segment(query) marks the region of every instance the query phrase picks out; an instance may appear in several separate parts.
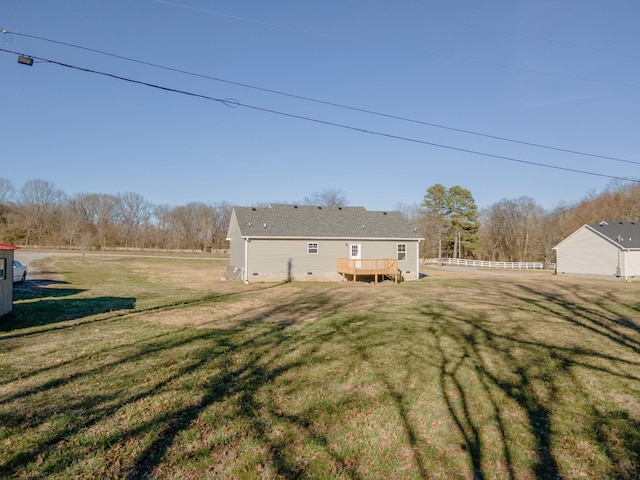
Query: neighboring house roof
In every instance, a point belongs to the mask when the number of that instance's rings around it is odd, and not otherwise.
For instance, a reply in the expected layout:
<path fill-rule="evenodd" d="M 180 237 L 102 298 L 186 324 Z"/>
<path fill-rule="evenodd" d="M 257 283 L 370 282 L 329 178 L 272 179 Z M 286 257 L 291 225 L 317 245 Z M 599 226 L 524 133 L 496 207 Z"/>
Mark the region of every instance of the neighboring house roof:
<path fill-rule="evenodd" d="M 625 249 L 640 249 L 640 222 L 604 222 L 604 221 L 598 224 L 588 224 L 587 227 L 605 237 L 622 248 Z"/>
<path fill-rule="evenodd" d="M 0 250 L 15 250 L 20 248 L 20 247 L 13 245 L 8 244 L 0 243 Z"/>
<path fill-rule="evenodd" d="M 556 249 L 564 243 L 581 229 L 587 229 L 604 238 L 614 244 L 621 249 L 625 250 L 630 249 L 640 249 L 640 222 L 605 221 L 595 224 L 587 224 L 582 227 L 558 244 L 554 249 Z"/>
<path fill-rule="evenodd" d="M 235 207 L 234 209 L 242 237 L 261 238 L 310 238 L 393 239 L 418 240 L 422 239 L 415 229 L 398 211 L 368 211 L 362 207 L 336 207 L 274 204 L 266 207 Z"/>

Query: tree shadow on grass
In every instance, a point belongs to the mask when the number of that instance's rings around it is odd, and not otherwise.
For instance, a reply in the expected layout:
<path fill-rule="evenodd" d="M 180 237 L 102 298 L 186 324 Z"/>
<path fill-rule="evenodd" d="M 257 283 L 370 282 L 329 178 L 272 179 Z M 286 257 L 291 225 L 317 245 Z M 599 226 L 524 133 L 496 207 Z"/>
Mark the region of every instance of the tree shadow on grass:
<path fill-rule="evenodd" d="M 342 341 L 346 341 L 357 355 L 359 361 L 368 366 L 374 371 L 377 379 L 383 387 L 386 396 L 390 399 L 393 410 L 399 418 L 404 436 L 404 440 L 409 447 L 411 454 L 411 460 L 417 476 L 421 479 L 429 478 L 428 470 L 422 457 L 423 444 L 418 431 L 410 417 L 411 406 L 406 394 L 405 389 L 390 378 L 388 372 L 382 367 L 371 361 L 371 351 L 375 348 L 389 348 L 387 342 L 383 337 L 371 338 L 369 333 L 359 333 L 359 327 L 375 321 L 371 315 L 353 315 L 333 323 Z M 406 376 L 414 373 L 412 368 L 405 365 Z M 397 365 L 394 369 L 401 369 L 402 365 Z"/>
<path fill-rule="evenodd" d="M 598 336 L 604 341 L 610 341 L 630 350 L 636 354 L 640 354 L 640 323 L 639 306 L 627 307 L 620 305 L 615 296 L 610 294 L 604 295 L 588 291 L 573 290 L 572 293 L 577 299 L 570 301 L 559 296 L 536 290 L 529 286 L 519 285 L 523 295 L 515 297 L 521 301 L 526 301 L 548 314 L 554 315 L 588 333 Z M 542 300 L 531 300 L 531 296 Z M 614 304 L 618 308 L 613 308 Z"/>
<path fill-rule="evenodd" d="M 121 409 L 144 399 L 152 397 L 168 385 L 193 371 L 204 366 L 207 362 L 206 358 L 201 358 L 145 388 L 124 392 L 111 391 L 107 393 L 86 395 L 61 404 L 53 402 L 36 414 L 29 414 L 25 416 L 24 412 L 0 415 L 0 420 L 7 421 L 25 428 L 42 428 L 50 418 L 62 411 L 67 416 L 75 418 L 59 430 L 35 442 L 0 465 L 0 474 L 12 477 L 23 466 L 30 463 L 41 462 L 44 455 L 64 446 L 64 442 L 83 431 L 94 427 L 105 418 L 113 418 Z M 0 404 L 40 394 L 50 394 L 76 381 L 83 381 L 98 376 L 127 364 L 140 362 L 146 357 L 188 345 L 193 342 L 212 340 L 218 339 L 218 332 L 201 332 L 195 336 L 151 339 L 129 353 L 125 353 L 114 361 L 90 368 L 83 368 L 78 364 L 79 371 L 50 379 L 43 384 L 13 396 L 1 399 Z M 157 414 L 153 421 L 115 434 L 99 440 L 100 448 L 110 448 L 128 439 L 152 430 L 158 424 L 171 421 L 171 414 Z M 62 473 L 73 461 L 81 461 L 84 454 L 68 451 L 61 460 L 40 468 L 42 474 Z M 112 349 L 116 356 L 121 348 L 116 347 Z"/>
<path fill-rule="evenodd" d="M 298 325 L 313 311 L 334 312 L 340 304 L 322 293 L 305 296 L 303 308 L 295 300 L 274 306 L 270 312 L 261 311 L 255 318 L 246 319 L 238 329 L 228 330 L 207 329 L 203 330 L 185 329 L 151 337 L 147 341 L 110 345 L 108 361 L 88 362 L 82 356 L 58 370 L 48 370 L 43 382 L 0 399 L 0 404 L 10 405 L 17 400 L 21 406 L 28 399 L 46 394 L 50 401 L 34 415 L 21 409 L 0 416 L 8 425 L 33 430 L 44 429 L 50 417 L 62 415 L 73 419 L 57 430 L 32 442 L 28 448 L 7 457 L 0 465 L 0 475 L 15 476 L 27 466 L 37 465 L 41 475 L 59 474 L 86 458 L 87 450 L 67 448 L 61 458 L 47 460 L 74 438 L 94 428 L 105 419 L 114 419 L 120 412 L 180 389 L 177 407 L 150 412 L 144 422 L 133 422 L 95 440 L 100 451 L 122 451 L 124 445 L 139 443 L 142 447 L 133 456 L 122 453 L 111 458 L 99 475 L 107 477 L 130 478 L 145 478 L 153 475 L 181 434 L 197 422 L 206 410 L 233 398 L 234 415 L 249 424 L 250 430 L 246 434 L 254 437 L 262 445 L 270 464 L 280 478 L 298 478 L 305 466 L 286 453 L 286 447 L 272 440 L 262 416 L 265 408 L 259 392 L 283 375 L 308 360 L 304 355 L 285 361 L 279 359 L 295 336 Z M 64 392 L 78 388 L 72 386 L 110 375 L 116 375 L 119 382 L 125 382 L 121 370 L 131 372 L 133 384 L 121 391 L 110 388 L 100 394 L 82 396 L 67 402 Z M 156 379 L 146 365 L 150 361 L 164 372 Z M 173 358 L 182 359 L 169 369 L 162 365 Z M 307 345 L 309 353 L 318 346 L 314 340 Z M 222 426 L 214 423 L 210 425 L 211 431 Z M 154 377 L 149 381 L 139 384 L 145 377 Z M 340 464 L 341 458 L 336 453 L 335 461 Z"/>
<path fill-rule="evenodd" d="M 0 318 L 0 332 L 6 332 L 14 330 L 47 325 L 77 319 L 89 315 L 111 311 L 115 309 L 132 309 L 133 299 L 112 297 L 73 299 L 61 299 L 65 297 L 72 297 L 87 291 L 84 289 L 63 287 L 69 282 L 46 279 L 32 279 L 18 284 L 14 284 L 12 312 Z"/>
<path fill-rule="evenodd" d="M 75 295 L 84 292 L 84 289 L 74 288 L 65 288 L 60 286 L 69 285 L 70 282 L 44 279 L 33 279 L 18 284 L 14 284 L 14 289 L 13 294 L 14 302 L 42 298 L 55 298 Z"/>
<path fill-rule="evenodd" d="M 11 312 L 0 319 L 0 332 L 7 332 L 20 329 L 50 325 L 115 311 L 130 310 L 135 308 L 135 298 L 104 296 L 103 297 L 85 298 L 45 299 L 15 303 Z M 72 295 L 77 292 L 67 294 Z"/>
<path fill-rule="evenodd" d="M 246 360 L 237 364 L 226 362 L 227 367 L 209 379 L 210 387 L 204 391 L 199 401 L 174 412 L 162 428 L 155 441 L 138 454 L 133 464 L 127 470 L 126 478 L 132 480 L 151 476 L 182 432 L 191 427 L 206 410 L 217 403 L 236 397 L 236 415 L 250 426 L 250 433 L 261 445 L 270 465 L 280 478 L 297 479 L 304 473 L 305 462 L 288 455 L 286 446 L 270 438 L 265 414 L 274 417 L 286 418 L 259 398 L 261 390 L 279 379 L 283 375 L 304 365 L 317 347 L 316 341 L 307 342 L 307 355 L 299 355 L 293 359 L 284 362 L 279 358 L 293 342 L 297 341 L 296 327 L 310 315 L 317 315 L 319 311 L 330 316 L 341 307 L 340 301 L 321 292 L 302 295 L 273 307 L 241 322 L 239 330 L 229 332 L 224 344 L 226 349 L 225 356 L 229 358 L 251 352 Z M 317 442 L 328 446 L 329 441 L 308 431 L 308 423 L 291 415 L 288 419 L 303 428 Z M 329 452 L 335 462 L 345 471 L 350 472 L 349 478 L 356 479 L 360 478 L 337 453 Z M 254 335 L 240 342 L 234 339 L 239 331 L 245 332 L 256 329 Z"/>
<path fill-rule="evenodd" d="M 614 298 L 600 303 L 594 300 L 593 292 L 572 290 L 572 300 L 526 285 L 516 285 L 504 292 L 515 304 L 534 311 L 533 318 L 554 328 L 554 323 L 569 326 L 574 337 L 590 336 L 603 350 L 594 350 L 571 345 L 570 339 L 554 338 L 536 339 L 527 330 L 527 325 L 505 315 L 502 322 L 498 322 L 485 312 L 452 308 L 448 305 L 424 304 L 418 312 L 427 320 L 428 329 L 434 338 L 439 366 L 439 383 L 449 414 L 461 436 L 475 479 L 486 479 L 485 465 L 488 440 L 482 432 L 483 421 L 478 415 L 478 397 L 484 397 L 485 412 L 488 405 L 493 424 L 499 435 L 503 461 L 508 479 L 518 478 L 511 462 L 519 450 L 508 427 L 511 417 L 504 410 L 504 398 L 516 403 L 526 419 L 527 429 L 534 442 L 532 449 L 536 457 L 532 473 L 539 480 L 564 478 L 557 458 L 562 432 L 553 424 L 569 394 L 578 405 L 593 404 L 592 410 L 583 411 L 586 421 L 576 418 L 586 437 L 597 439 L 592 448 L 606 453 L 610 463 L 607 474 L 612 478 L 640 478 L 640 459 L 637 454 L 640 443 L 640 418 L 631 417 L 627 411 L 611 412 L 597 405 L 592 393 L 577 376 L 577 371 L 591 371 L 598 375 L 606 375 L 618 383 L 637 382 L 640 362 L 635 311 L 628 312 L 626 317 L 620 313 L 624 306 L 612 307 Z"/>
<path fill-rule="evenodd" d="M 477 388 L 469 389 L 464 379 L 475 376 L 487 403 L 491 406 L 493 419 L 501 440 L 501 449 L 509 480 L 516 478 L 511 460 L 514 455 L 501 408 L 494 392 L 496 387 L 505 395 L 515 401 L 525 413 L 529 429 L 535 441 L 533 449 L 537 454 L 534 470 L 535 477 L 541 479 L 561 479 L 557 462 L 551 448 L 551 420 L 549 408 L 543 400 L 536 395 L 535 385 L 539 380 L 532 372 L 538 365 L 528 359 L 523 361 L 511 352 L 519 347 L 516 340 L 513 345 L 504 345 L 500 342 L 494 342 L 492 333 L 482 327 L 481 316 L 465 319 L 461 312 L 455 314 L 457 322 L 463 321 L 464 325 L 447 322 L 439 328 L 433 327 L 433 333 L 436 337 L 441 361 L 439 369 L 439 383 L 445 399 L 448 411 L 463 439 L 463 449 L 468 454 L 475 479 L 485 479 L 483 470 L 485 446 L 479 422 L 470 405 L 476 401 Z M 507 367 L 507 371 L 497 371 L 486 363 L 487 353 L 498 361 L 502 368 Z M 442 346 L 453 340 L 459 349 Z"/>
<path fill-rule="evenodd" d="M 400 320 L 375 308 L 363 314 L 344 313 L 349 300 L 329 292 L 309 292 L 281 297 L 267 308 L 233 322 L 233 329 L 148 329 L 147 337 L 115 338 L 60 365 L 52 365 L 25 379 L 29 383 L 0 398 L 0 420 L 12 431 L 24 431 L 35 437 L 29 445 L 6 456 L 0 467 L 0 476 L 15 477 L 37 470 L 42 475 L 73 475 L 72 470 L 93 461 L 104 463 L 103 470 L 78 471 L 82 474 L 110 478 L 146 478 L 158 475 L 202 474 L 220 478 L 232 476 L 260 477 L 258 471 L 241 470 L 266 464 L 274 478 L 302 478 L 319 473 L 310 469 L 297 443 L 312 442 L 326 459 L 331 476 L 358 480 L 366 477 L 367 450 L 336 444 L 335 432 L 327 432 L 317 420 L 319 415 L 345 415 L 345 409 L 376 409 L 384 402 L 405 434 L 393 448 L 408 450 L 412 469 L 404 471 L 412 478 L 430 478 L 430 466 L 454 473 L 446 458 L 429 459 L 424 430 L 417 421 L 408 382 L 417 378 L 439 392 L 444 414 L 459 434 L 462 448 L 447 450 L 468 460 L 469 473 L 478 480 L 494 476 L 487 468 L 489 450 L 501 456 L 503 478 L 535 477 L 540 480 L 563 476 L 557 454 L 558 426 L 553 423 L 567 383 L 579 384 L 574 369 L 588 369 L 627 382 L 640 381 L 631 371 L 637 364 L 615 351 L 599 352 L 533 338 L 515 318 L 505 318 L 506 327 L 482 310 L 458 308 L 444 303 L 421 301 Z M 638 461 L 632 454 L 638 446 L 638 420 L 622 409 L 594 409 L 589 418 L 594 440 L 611 461 L 610 478 L 638 478 Z M 285 401 L 285 408 L 272 397 L 274 384 L 286 389 L 281 395 L 319 394 L 314 385 L 337 381 L 333 378 L 299 378 L 299 372 L 332 361 L 340 362 L 340 373 L 355 365 L 372 370 L 378 390 L 373 398 L 346 391 L 341 399 L 327 397 L 327 408 L 311 402 L 298 409 Z M 620 316 L 559 299 L 551 306 L 537 300 L 545 294 L 514 286 L 507 295 L 528 307 L 544 309 L 545 319 L 580 322 L 586 317 L 605 326 Z M 390 355 L 398 363 L 386 369 L 372 354 L 399 347 L 406 349 L 406 356 Z M 250 467 L 237 465 L 242 442 L 250 443 L 257 452 Z M 192 305 L 213 305 L 224 298 L 209 295 L 193 302 L 157 307 L 169 311 Z M 514 441 L 513 422 L 526 429 L 526 446 Z M 530 471 L 513 460 L 522 457 L 521 450 L 535 458 Z M 326 360 L 325 344 L 345 353 L 345 358 Z M 144 318 L 138 310 L 119 328 L 120 332 Z M 330 319 L 321 327 L 300 328 L 310 318 Z M 586 330 L 610 342 L 618 337 L 613 332 Z M 57 428 L 47 426 L 51 417 L 73 418 Z M 635 356 L 634 344 L 627 339 L 615 344 Z M 521 413 L 515 421 L 505 409 L 505 399 Z M 207 471 L 188 470 L 203 455 Z M 277 436 L 275 430 L 295 429 L 295 437 Z M 592 401 L 588 392 L 576 387 L 584 404 Z M 213 433 L 231 431 L 227 438 L 211 439 Z M 78 394 L 87 383 L 98 392 Z M 487 437 L 487 421 L 498 433 Z M 223 461 L 234 472 L 216 470 Z M 260 296 L 260 290 L 240 294 Z M 36 437 L 36 433 L 48 430 L 52 433 Z M 436 372 L 426 379 L 423 371 Z M 632 311 L 626 320 L 635 323 Z M 479 407 L 487 409 L 481 419 Z M 46 395 L 46 405 L 37 403 Z"/>

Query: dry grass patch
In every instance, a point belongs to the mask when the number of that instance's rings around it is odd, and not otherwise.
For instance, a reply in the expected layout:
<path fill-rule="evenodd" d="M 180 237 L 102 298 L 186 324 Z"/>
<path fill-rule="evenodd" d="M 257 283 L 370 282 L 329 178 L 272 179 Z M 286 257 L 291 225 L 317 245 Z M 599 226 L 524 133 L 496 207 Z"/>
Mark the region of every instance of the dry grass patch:
<path fill-rule="evenodd" d="M 220 290 L 216 289 L 216 301 L 205 305 L 186 305 L 180 308 L 144 314 L 145 320 L 177 326 L 187 325 L 199 328 L 215 328 L 230 329 L 242 327 L 248 318 L 276 324 L 299 325 L 315 321 L 337 311 L 355 311 L 368 308 L 379 303 L 382 297 L 389 294 L 385 289 L 391 285 L 372 287 L 366 284 L 353 285 L 315 282 L 241 285 L 237 282 L 220 282 Z M 389 300 L 397 300 L 394 296 L 389 295 Z"/>

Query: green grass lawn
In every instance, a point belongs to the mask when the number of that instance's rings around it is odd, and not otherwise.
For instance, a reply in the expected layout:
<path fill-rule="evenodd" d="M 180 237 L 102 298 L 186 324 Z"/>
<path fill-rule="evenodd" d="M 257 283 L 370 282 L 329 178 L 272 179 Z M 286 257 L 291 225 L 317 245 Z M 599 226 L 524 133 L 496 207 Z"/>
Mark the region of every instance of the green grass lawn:
<path fill-rule="evenodd" d="M 87 257 L 52 258 L 38 265 L 42 273 L 15 289 L 14 311 L 0 319 L 0 478 L 171 478 L 510 479 L 640 479 L 640 283 L 563 278 L 549 274 L 455 274 L 433 267 L 422 280 L 398 285 L 306 282 L 249 285 L 221 281 L 222 264 L 212 261 Z"/>

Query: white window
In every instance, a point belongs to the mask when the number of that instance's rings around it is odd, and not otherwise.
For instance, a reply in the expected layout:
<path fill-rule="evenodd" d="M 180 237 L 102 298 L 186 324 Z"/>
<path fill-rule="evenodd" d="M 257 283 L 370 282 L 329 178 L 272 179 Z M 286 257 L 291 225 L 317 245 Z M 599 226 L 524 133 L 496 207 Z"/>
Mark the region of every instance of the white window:
<path fill-rule="evenodd" d="M 0 280 L 5 280 L 6 278 L 6 258 L 0 258 Z"/>
<path fill-rule="evenodd" d="M 307 253 L 310 254 L 318 254 L 319 249 L 318 247 L 318 243 L 308 243 L 307 246 Z"/>
<path fill-rule="evenodd" d="M 402 261 L 406 260 L 407 258 L 406 244 L 402 243 L 398 243 L 400 244 L 397 244 L 397 260 Z"/>

